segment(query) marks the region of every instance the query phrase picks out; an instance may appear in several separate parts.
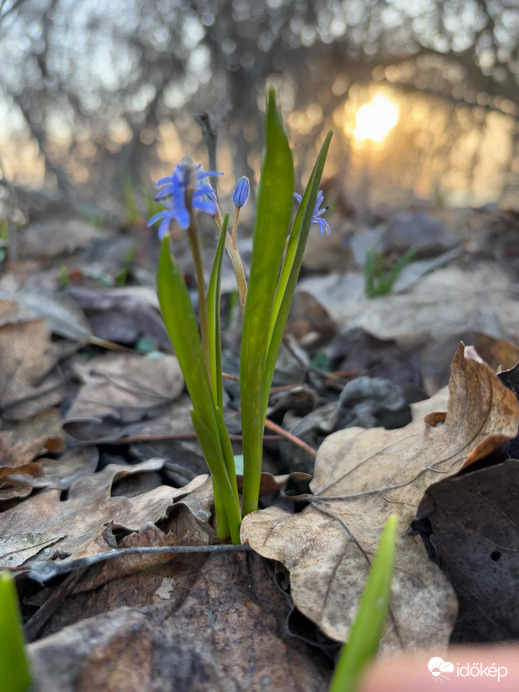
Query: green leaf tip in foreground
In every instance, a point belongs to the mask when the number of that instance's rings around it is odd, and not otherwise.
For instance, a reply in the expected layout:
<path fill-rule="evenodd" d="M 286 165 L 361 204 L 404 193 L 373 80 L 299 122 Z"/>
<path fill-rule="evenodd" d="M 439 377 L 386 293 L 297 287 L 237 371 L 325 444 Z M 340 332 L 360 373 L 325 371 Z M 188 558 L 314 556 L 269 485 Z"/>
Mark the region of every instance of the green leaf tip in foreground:
<path fill-rule="evenodd" d="M 4 692 L 26 692 L 31 682 L 30 671 L 24 648 L 24 638 L 16 591 L 13 579 L 9 571 L 1 571 L 0 576 L 0 689 Z"/>
<path fill-rule="evenodd" d="M 398 519 L 396 515 L 390 515 L 380 539 L 361 598 L 358 612 L 350 630 L 349 640 L 342 647 L 330 687 L 328 692 L 354 692 L 361 675 L 367 664 L 376 656 L 388 614 L 392 580 Z"/>

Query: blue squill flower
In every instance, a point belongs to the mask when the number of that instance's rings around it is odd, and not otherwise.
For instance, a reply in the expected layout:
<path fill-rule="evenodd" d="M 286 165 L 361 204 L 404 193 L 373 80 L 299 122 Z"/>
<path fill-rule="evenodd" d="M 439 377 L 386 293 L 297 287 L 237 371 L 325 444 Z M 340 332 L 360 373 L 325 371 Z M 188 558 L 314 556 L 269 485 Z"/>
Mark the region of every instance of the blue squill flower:
<path fill-rule="evenodd" d="M 248 179 L 246 176 L 242 176 L 236 184 L 233 194 L 233 202 L 236 207 L 240 208 L 244 206 L 248 200 L 250 192 L 250 184 Z"/>
<path fill-rule="evenodd" d="M 317 223 L 320 228 L 321 236 L 325 235 L 330 235 L 330 228 L 327 222 L 323 218 L 319 218 L 329 209 L 329 206 L 327 205 L 321 209 L 320 208 L 323 202 L 324 196 L 322 189 L 318 193 L 315 206 L 314 211 L 312 218 L 312 222 Z M 302 200 L 302 196 L 295 192 L 294 195 L 299 204 Z"/>
<path fill-rule="evenodd" d="M 204 172 L 200 165 L 194 166 L 190 161 L 186 159 L 175 167 L 172 176 L 160 179 L 155 186 L 160 190 L 154 200 L 159 201 L 167 208 L 148 219 L 148 227 L 160 220 L 159 231 L 159 237 L 162 239 L 168 231 L 170 223 L 175 219 L 181 228 L 186 229 L 190 226 L 190 209 L 196 209 L 214 216 L 217 212 L 218 208 L 215 194 L 208 180 L 208 176 L 223 175 L 219 172 Z"/>

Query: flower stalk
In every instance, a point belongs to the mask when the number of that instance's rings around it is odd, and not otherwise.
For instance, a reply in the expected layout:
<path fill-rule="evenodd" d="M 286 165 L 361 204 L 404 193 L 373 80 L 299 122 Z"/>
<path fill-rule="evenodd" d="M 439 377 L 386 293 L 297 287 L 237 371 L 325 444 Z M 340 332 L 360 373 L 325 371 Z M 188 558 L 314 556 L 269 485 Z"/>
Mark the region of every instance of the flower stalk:
<path fill-rule="evenodd" d="M 245 307 L 248 287 L 246 275 L 238 249 L 231 235 L 227 231 L 225 241 L 225 248 L 233 269 L 237 287 L 242 315 Z M 218 230 L 221 231 L 223 220 L 220 210 L 218 208 L 218 212 L 212 217 Z M 235 209 L 234 222 L 237 228 L 237 214 Z"/>

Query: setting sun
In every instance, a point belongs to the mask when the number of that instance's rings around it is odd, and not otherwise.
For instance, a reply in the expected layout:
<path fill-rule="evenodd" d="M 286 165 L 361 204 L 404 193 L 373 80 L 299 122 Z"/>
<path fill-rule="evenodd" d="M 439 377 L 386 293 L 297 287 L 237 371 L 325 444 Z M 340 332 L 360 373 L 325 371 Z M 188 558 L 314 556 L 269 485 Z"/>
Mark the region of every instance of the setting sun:
<path fill-rule="evenodd" d="M 367 140 L 374 142 L 381 142 L 398 122 L 399 118 L 400 110 L 397 104 L 387 96 L 383 94 L 376 94 L 369 103 L 361 106 L 358 110 L 355 117 L 355 127 L 353 133 L 354 138 L 360 142 Z"/>

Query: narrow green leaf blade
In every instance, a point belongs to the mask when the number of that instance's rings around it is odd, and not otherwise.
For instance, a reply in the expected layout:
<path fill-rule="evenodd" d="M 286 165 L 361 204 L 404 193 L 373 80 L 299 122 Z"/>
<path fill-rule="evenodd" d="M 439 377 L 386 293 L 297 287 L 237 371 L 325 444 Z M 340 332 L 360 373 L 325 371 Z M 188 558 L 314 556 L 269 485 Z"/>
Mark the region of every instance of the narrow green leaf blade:
<path fill-rule="evenodd" d="M 333 132 L 329 132 L 324 141 L 313 169 L 294 222 L 288 248 L 277 288 L 271 322 L 265 377 L 268 384 L 264 405 L 265 413 L 268 403 L 268 392 L 270 388 L 280 347 L 298 279 L 309 234 L 317 196 L 326 159 Z"/>
<path fill-rule="evenodd" d="M 222 456 L 218 430 L 215 436 L 195 409 L 191 413 L 192 421 L 205 458 L 211 471 L 215 487 L 215 494 L 222 502 L 227 520 L 224 524 L 216 525 L 219 538 L 225 538 L 229 529 L 233 543 L 240 543 L 240 532 L 241 516 L 237 493 L 232 486 L 226 465 L 222 464 Z"/>
<path fill-rule="evenodd" d="M 391 515 L 381 536 L 361 599 L 358 612 L 351 628 L 349 640 L 344 644 L 328 692 L 354 692 L 360 676 L 367 664 L 377 653 L 388 614 L 392 580 L 398 519 L 396 515 Z"/>
<path fill-rule="evenodd" d="M 223 409 L 222 371 L 221 360 L 221 336 L 220 313 L 221 272 L 229 215 L 226 214 L 223 222 L 219 240 L 214 260 L 208 288 L 207 302 L 208 316 L 208 336 L 209 342 L 212 346 L 210 353 L 211 379 L 211 386 L 215 405 Z"/>
<path fill-rule="evenodd" d="M 295 274 L 295 282 L 298 277 L 303 255 L 311 225 L 323 170 L 333 133 L 329 131 L 326 136 L 310 176 L 309 181 L 301 199 L 291 232 L 288 245 L 276 290 L 275 300 L 271 324 L 270 334 L 272 334 L 287 287 L 291 277 Z"/>
<path fill-rule="evenodd" d="M 195 408 L 200 411 L 208 411 L 212 400 L 212 396 L 200 341 L 200 337 L 196 318 L 184 279 L 170 249 L 169 238 L 167 234 L 162 243 L 157 274 L 157 287 L 159 302 L 163 319 L 176 355 L 185 378 L 187 387 Z"/>
<path fill-rule="evenodd" d="M 275 93 L 272 87 L 269 92 L 266 123 L 266 141 L 261 171 L 254 231 L 249 286 L 244 314 L 240 366 L 242 425 L 244 449 L 243 515 L 257 508 L 262 458 L 262 444 L 264 420 L 264 409 L 263 402 L 270 385 L 265 378 L 265 372 L 268 344 L 266 333 L 271 319 L 273 303 L 292 211 L 294 179 L 293 161 L 288 142 L 276 104 Z"/>
<path fill-rule="evenodd" d="M 157 288 L 162 315 L 171 341 L 180 364 L 193 405 L 192 419 L 205 458 L 216 486 L 215 497 L 217 512 L 220 516 L 220 529 L 223 533 L 229 527 L 233 542 L 239 542 L 240 509 L 231 446 L 221 413 L 214 400 L 201 346 L 196 318 L 184 280 L 169 246 L 169 237 L 163 239 L 157 274 Z M 227 519 L 220 514 L 224 507 Z M 216 311 L 216 298 L 214 305 Z"/>
<path fill-rule="evenodd" d="M 31 678 L 29 666 L 24 647 L 24 636 L 18 604 L 18 599 L 12 576 L 9 571 L 2 571 L 0 575 L 0 688 L 6 692 L 26 692 L 31 682 Z"/>

